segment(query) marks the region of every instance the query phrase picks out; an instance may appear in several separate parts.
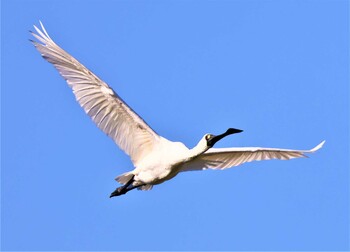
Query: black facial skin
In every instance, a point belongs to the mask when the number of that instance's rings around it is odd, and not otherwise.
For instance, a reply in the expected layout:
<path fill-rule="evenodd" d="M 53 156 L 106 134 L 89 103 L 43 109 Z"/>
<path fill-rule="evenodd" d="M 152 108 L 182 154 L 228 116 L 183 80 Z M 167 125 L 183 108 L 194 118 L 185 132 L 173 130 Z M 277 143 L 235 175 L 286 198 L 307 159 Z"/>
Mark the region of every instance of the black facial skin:
<path fill-rule="evenodd" d="M 232 128 L 230 128 L 224 133 L 219 135 L 213 136 L 215 135 L 211 135 L 211 136 L 207 141 L 207 146 L 211 148 L 212 146 L 213 148 L 214 144 L 223 138 L 229 135 L 242 132 L 243 130 L 236 129 Z"/>

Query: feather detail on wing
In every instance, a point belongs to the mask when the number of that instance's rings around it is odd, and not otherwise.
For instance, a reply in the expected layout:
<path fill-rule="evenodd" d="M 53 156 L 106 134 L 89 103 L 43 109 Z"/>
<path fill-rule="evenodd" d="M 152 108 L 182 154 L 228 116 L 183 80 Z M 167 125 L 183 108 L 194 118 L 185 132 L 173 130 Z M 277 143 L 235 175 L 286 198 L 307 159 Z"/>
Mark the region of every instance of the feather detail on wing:
<path fill-rule="evenodd" d="M 322 147 L 325 142 L 325 140 L 318 145 L 314 148 L 310 150 L 294 150 L 271 148 L 250 147 L 244 148 L 212 148 L 203 154 L 184 164 L 181 171 L 189 171 L 211 169 L 216 169 L 221 170 L 240 165 L 247 162 L 274 159 L 287 160 L 295 158 L 306 157 L 305 153 L 312 153 L 316 151 Z"/>
<path fill-rule="evenodd" d="M 130 156 L 135 165 L 148 153 L 159 140 L 159 136 L 144 122 L 142 118 L 135 113 L 109 86 L 69 54 L 58 46 L 49 36 L 41 22 L 41 30 L 35 26 L 36 33 L 31 32 L 36 39 L 42 43 L 31 41 L 41 54 L 44 59 L 53 64 L 72 89 L 77 101 L 85 111 L 89 115 L 99 128 L 112 138 L 117 145 Z"/>

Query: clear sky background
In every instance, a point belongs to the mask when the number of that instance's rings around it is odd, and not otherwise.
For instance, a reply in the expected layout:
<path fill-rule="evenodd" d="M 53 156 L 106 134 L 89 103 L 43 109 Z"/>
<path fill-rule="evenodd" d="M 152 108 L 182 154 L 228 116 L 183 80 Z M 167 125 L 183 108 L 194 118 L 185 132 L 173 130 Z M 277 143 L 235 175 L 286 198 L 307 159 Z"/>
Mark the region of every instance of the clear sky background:
<path fill-rule="evenodd" d="M 349 244 L 349 1 L 343 1 L 73 1 L 27 1 L 1 0 L 1 105 L 2 109 L 1 244 L 3 250 L 348 250 Z M 187 172 L 147 192 L 133 191 L 123 196 L 110 199 L 109 195 L 119 185 L 113 178 L 133 168 L 129 159 L 84 113 L 75 100 L 70 89 L 54 68 L 44 60 L 29 42 L 29 31 L 41 19 L 52 38 L 61 46 L 114 88 L 119 95 L 161 135 L 171 140 L 181 141 L 192 148 L 205 133 L 221 133 L 229 127 L 244 129 L 243 133 L 231 136 L 219 143 L 217 147 L 252 146 L 309 149 L 326 139 L 325 147 L 305 160 L 254 162 L 223 171 Z"/>

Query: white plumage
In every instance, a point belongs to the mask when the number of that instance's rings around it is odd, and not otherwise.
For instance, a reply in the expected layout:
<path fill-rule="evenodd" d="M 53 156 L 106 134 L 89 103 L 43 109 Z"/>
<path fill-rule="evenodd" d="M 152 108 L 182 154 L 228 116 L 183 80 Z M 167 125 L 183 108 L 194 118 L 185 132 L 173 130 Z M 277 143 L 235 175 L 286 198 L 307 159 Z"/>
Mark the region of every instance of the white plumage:
<path fill-rule="evenodd" d="M 241 132 L 241 130 L 229 129 L 224 133 L 219 135 L 206 134 L 193 149 L 188 149 L 183 143 L 170 141 L 160 136 L 138 115 L 104 82 L 56 44 L 49 36 L 41 22 L 41 30 L 35 26 L 36 33 L 31 33 L 39 42 L 31 41 L 47 61 L 53 64 L 72 89 L 77 101 L 100 129 L 113 139 L 120 148 L 129 155 L 135 167 L 134 170 L 118 176 L 116 180 L 125 186 L 117 188 L 110 196 L 117 196 L 135 188 L 146 190 L 151 189 L 153 185 L 159 184 L 176 176 L 179 172 L 209 169 L 225 169 L 256 160 L 280 159 L 285 160 L 302 157 L 307 153 L 315 152 L 323 146 L 324 141 L 311 150 L 295 150 L 251 147 L 245 148 L 211 148 L 218 141 L 228 135 Z"/>

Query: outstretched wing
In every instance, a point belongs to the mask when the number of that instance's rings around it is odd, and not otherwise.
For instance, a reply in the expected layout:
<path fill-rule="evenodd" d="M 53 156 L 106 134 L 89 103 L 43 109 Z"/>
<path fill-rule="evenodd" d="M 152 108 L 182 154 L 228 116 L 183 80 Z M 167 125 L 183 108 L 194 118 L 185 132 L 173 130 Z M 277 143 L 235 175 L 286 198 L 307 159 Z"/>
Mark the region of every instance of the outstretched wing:
<path fill-rule="evenodd" d="M 41 22 L 41 30 L 35 26 L 36 33 L 30 32 L 40 42 L 32 41 L 32 42 L 44 59 L 53 64 L 72 89 L 77 101 L 85 111 L 102 131 L 112 138 L 117 145 L 130 156 L 135 165 L 148 153 L 159 140 L 160 137 L 147 125 L 143 119 L 139 116 L 105 83 L 78 61 L 56 44 L 49 36 Z"/>
<path fill-rule="evenodd" d="M 184 164 L 181 171 L 189 171 L 211 169 L 224 169 L 240 165 L 247 162 L 274 159 L 287 160 L 295 158 L 304 157 L 306 153 L 312 153 L 316 151 L 322 147 L 325 142 L 325 140 L 318 145 L 314 148 L 310 150 L 294 150 L 271 148 L 250 147 L 244 148 L 213 148 L 208 150 L 208 151 L 192 160 Z"/>

